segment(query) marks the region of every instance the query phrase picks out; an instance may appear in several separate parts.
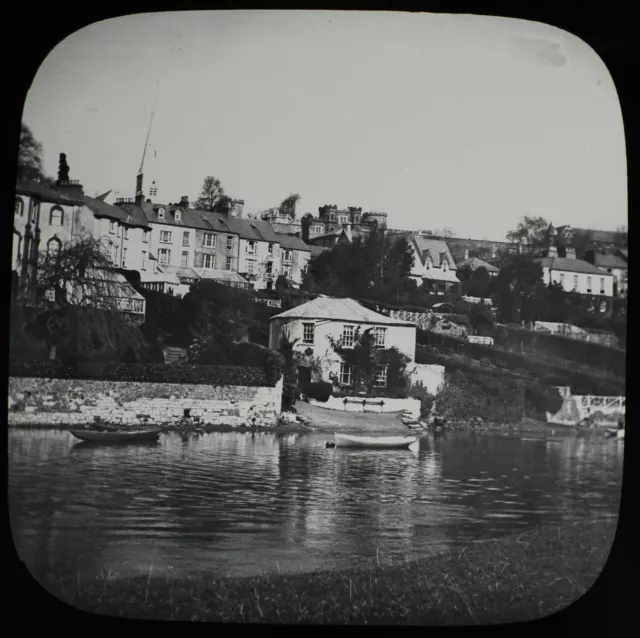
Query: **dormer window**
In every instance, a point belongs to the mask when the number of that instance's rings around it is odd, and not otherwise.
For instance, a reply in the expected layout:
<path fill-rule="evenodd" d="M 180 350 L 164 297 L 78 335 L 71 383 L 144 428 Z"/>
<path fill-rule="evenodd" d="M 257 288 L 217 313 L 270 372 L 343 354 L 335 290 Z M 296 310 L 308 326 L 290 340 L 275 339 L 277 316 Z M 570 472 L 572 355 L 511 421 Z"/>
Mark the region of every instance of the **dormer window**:
<path fill-rule="evenodd" d="M 158 216 L 158 219 L 164 220 L 165 213 L 164 208 L 159 208 L 157 212 Z"/>
<path fill-rule="evenodd" d="M 24 203 L 22 199 L 18 198 L 16 198 L 14 215 L 17 216 L 22 217 L 24 214 Z"/>
<path fill-rule="evenodd" d="M 181 211 L 177 210 L 174 213 L 176 223 L 181 221 Z"/>
<path fill-rule="evenodd" d="M 443 260 L 442 267 L 443 272 L 446 272 L 448 269 L 448 264 L 445 260 L 444 262 Z"/>

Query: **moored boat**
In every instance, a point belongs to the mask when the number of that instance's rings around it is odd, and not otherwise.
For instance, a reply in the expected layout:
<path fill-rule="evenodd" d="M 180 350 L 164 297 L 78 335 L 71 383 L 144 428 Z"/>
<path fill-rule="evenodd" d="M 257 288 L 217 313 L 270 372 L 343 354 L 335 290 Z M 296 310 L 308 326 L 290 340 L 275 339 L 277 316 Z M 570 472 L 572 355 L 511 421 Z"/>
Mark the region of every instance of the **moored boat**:
<path fill-rule="evenodd" d="M 397 436 L 379 437 L 359 436 L 340 434 L 334 434 L 335 447 L 350 448 L 390 449 L 397 448 L 415 448 L 418 444 L 418 437 L 412 436 Z"/>
<path fill-rule="evenodd" d="M 159 437 L 159 431 L 155 430 L 135 431 L 122 431 L 118 432 L 112 431 L 80 430 L 71 430 L 71 434 L 82 441 L 96 443 L 120 443 L 156 441 Z"/>

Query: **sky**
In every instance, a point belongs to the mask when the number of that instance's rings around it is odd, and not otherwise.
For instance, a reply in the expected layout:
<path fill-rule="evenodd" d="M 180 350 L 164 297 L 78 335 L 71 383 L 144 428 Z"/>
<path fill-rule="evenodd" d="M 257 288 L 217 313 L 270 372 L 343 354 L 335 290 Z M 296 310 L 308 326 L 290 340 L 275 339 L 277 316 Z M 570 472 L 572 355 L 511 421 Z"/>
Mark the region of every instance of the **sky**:
<path fill-rule="evenodd" d="M 212 11 L 142 14 L 117 18 L 90 25 L 60 42 L 42 63 L 28 94 L 22 118 L 45 148 L 45 172 L 57 176 L 58 153 L 66 152 L 71 178 L 80 180 L 89 196 L 112 189 L 112 197 L 133 197 L 152 111 L 154 115 L 145 162 L 145 193 L 154 179 L 159 193 L 153 200 L 169 204 L 186 195 L 195 200 L 207 175 L 217 176 L 230 196 L 245 200 L 245 214 L 276 206 L 290 193 L 300 193 L 299 213 L 313 212 L 326 203 L 388 213 L 388 227 L 406 229 L 452 229 L 458 237 L 499 240 L 525 215 L 540 215 L 557 225 L 613 230 L 627 224 L 626 159 L 621 109 L 612 77 L 597 53 L 581 39 L 552 26 L 520 20 L 468 15 L 317 11 Z"/>

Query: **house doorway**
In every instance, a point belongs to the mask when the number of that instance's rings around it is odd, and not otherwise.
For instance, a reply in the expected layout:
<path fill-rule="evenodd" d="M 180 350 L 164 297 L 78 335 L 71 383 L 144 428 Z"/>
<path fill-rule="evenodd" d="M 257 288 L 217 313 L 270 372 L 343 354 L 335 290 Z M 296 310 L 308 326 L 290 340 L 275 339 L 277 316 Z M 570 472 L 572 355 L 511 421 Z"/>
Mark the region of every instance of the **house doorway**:
<path fill-rule="evenodd" d="M 311 368 L 304 366 L 298 366 L 298 378 L 300 387 L 304 388 L 311 384 Z"/>

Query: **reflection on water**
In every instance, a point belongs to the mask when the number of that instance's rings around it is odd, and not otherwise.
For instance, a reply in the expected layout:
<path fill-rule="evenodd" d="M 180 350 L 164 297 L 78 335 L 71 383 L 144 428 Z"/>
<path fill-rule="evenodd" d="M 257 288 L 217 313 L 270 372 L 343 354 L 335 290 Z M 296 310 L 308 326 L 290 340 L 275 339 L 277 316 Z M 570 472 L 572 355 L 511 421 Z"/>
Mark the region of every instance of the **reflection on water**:
<path fill-rule="evenodd" d="M 613 441 L 587 441 L 573 437 L 551 440 L 457 433 L 444 438 L 423 437 L 420 452 L 326 449 L 321 436 L 224 433 L 209 434 L 183 441 L 178 435 L 163 435 L 156 445 L 102 446 L 79 444 L 69 433 L 44 430 L 11 430 L 9 434 L 9 493 L 12 534 L 22 559 L 33 568 L 88 573 L 113 568 L 112 577 L 172 569 L 174 574 L 205 570 L 214 575 L 246 575 L 260 572 L 346 567 L 377 559 L 398 562 L 468 543 L 522 530 L 529 526 L 592 514 L 617 515 L 620 493 L 623 446 Z"/>

